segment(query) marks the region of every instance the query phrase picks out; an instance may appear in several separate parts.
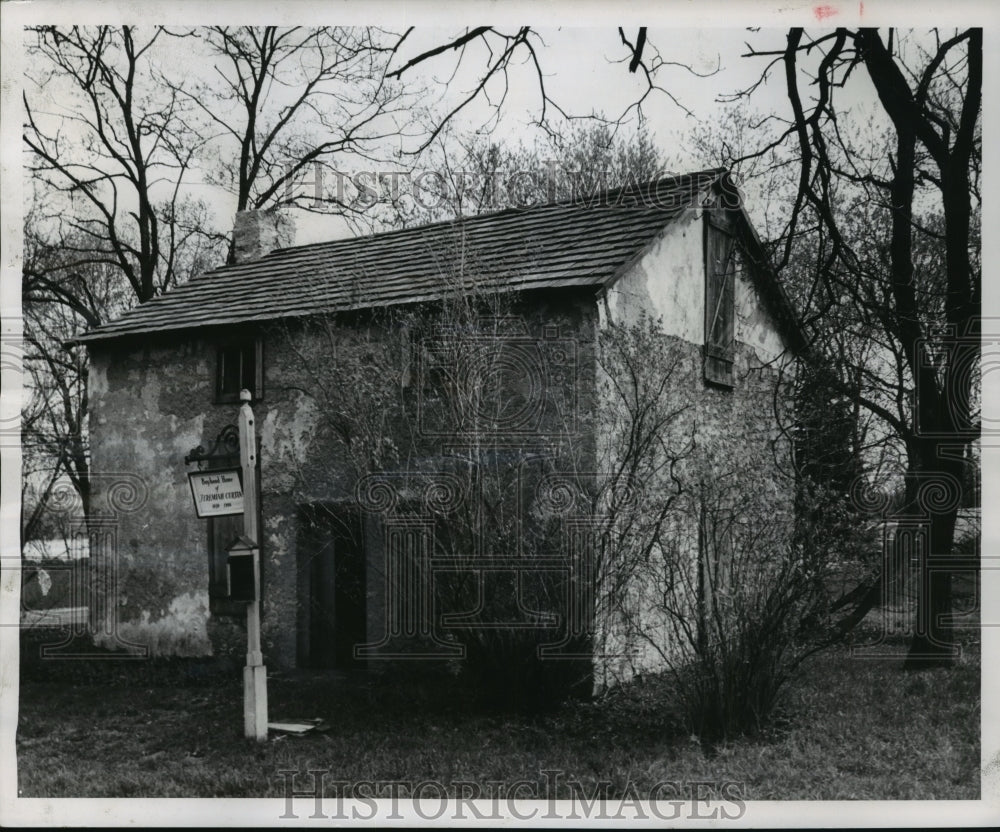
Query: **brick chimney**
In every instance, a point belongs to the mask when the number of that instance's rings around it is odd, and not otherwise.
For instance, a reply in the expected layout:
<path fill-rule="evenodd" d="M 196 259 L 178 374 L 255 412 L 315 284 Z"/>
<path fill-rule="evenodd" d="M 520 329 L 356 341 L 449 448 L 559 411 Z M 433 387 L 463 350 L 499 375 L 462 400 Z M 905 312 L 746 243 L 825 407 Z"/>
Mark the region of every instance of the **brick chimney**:
<path fill-rule="evenodd" d="M 295 233 L 294 221 L 282 212 L 274 208 L 238 211 L 236 215 L 234 227 L 234 259 L 236 263 L 243 263 L 260 259 L 274 249 L 294 245 Z"/>

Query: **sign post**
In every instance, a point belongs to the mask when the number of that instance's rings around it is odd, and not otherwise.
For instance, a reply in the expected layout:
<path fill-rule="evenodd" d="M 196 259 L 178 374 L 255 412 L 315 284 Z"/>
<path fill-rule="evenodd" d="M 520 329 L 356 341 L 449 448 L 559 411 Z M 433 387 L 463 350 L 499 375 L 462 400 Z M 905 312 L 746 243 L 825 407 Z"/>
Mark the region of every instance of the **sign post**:
<path fill-rule="evenodd" d="M 245 736 L 260 741 L 266 741 L 268 729 L 266 671 L 261 650 L 260 627 L 260 555 L 257 505 L 256 468 L 256 442 L 253 412 L 250 405 L 251 393 L 244 388 L 240 392 L 239 441 L 243 483 L 243 501 L 244 535 L 252 545 L 253 584 L 256 588 L 255 597 L 247 606 L 247 630 L 248 642 L 246 664 L 244 671 L 244 720 Z"/>

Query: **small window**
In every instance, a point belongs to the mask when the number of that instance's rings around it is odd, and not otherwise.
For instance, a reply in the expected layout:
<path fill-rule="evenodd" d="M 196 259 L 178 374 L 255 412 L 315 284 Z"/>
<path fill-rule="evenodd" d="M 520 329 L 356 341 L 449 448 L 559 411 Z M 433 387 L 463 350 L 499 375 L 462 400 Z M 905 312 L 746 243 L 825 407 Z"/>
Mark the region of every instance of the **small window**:
<path fill-rule="evenodd" d="M 730 388 L 734 387 L 735 331 L 735 299 L 736 247 L 734 235 L 730 229 L 710 215 L 706 222 L 705 267 L 706 276 L 705 307 L 704 377 L 707 382 Z"/>
<path fill-rule="evenodd" d="M 244 339 L 226 343 L 219 347 L 217 362 L 216 401 L 220 403 L 238 402 L 240 390 L 244 388 L 250 390 L 254 400 L 260 400 L 263 394 L 262 371 L 262 344 L 260 339 Z"/>

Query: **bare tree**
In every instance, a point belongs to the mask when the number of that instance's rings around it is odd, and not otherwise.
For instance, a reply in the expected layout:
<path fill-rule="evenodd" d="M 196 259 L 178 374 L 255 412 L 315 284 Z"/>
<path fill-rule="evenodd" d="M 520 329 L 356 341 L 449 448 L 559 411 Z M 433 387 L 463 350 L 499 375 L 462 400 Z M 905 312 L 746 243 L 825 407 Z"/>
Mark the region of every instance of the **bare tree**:
<path fill-rule="evenodd" d="M 180 251 L 204 229 L 205 207 L 190 199 L 182 189 L 200 143 L 180 120 L 182 105 L 177 92 L 163 83 L 152 57 L 163 30 L 154 28 L 147 34 L 133 27 L 73 27 L 66 30 L 50 26 L 31 29 L 35 39 L 29 47 L 31 89 L 23 94 L 26 116 L 23 137 L 31 158 L 30 173 L 45 190 L 66 197 L 54 208 L 73 231 L 77 255 L 118 269 L 139 303 L 148 300 L 183 278 Z"/>
<path fill-rule="evenodd" d="M 691 75 L 705 77 L 715 72 L 698 73 L 689 65 L 664 59 L 654 44 L 648 40 L 646 27 L 639 27 L 634 41 L 621 27 L 608 37 L 621 47 L 621 55 L 615 62 L 627 65 L 627 71 L 642 78 L 641 88 L 616 115 L 609 117 L 593 113 L 575 114 L 565 109 L 551 94 L 546 85 L 548 74 L 543 67 L 545 48 L 544 36 L 537 30 L 526 26 L 509 29 L 489 26 L 467 27 L 455 37 L 421 50 L 407 59 L 404 46 L 414 33 L 414 27 L 408 28 L 396 42 L 397 64 L 389 74 L 390 78 L 402 78 L 418 66 L 451 63 L 451 79 L 464 67 L 473 66 L 473 81 L 470 87 L 457 92 L 446 82 L 442 98 L 447 101 L 443 112 L 437 116 L 430 131 L 413 152 L 421 152 L 429 147 L 456 115 L 474 102 L 485 100 L 492 114 L 486 124 L 493 123 L 500 117 L 518 64 L 527 64 L 530 81 L 537 86 L 537 105 L 533 123 L 554 137 L 560 134 L 560 120 L 595 119 L 616 128 L 633 116 L 643 119 L 643 105 L 654 94 L 664 95 L 686 114 L 691 114 L 681 101 L 657 79 L 658 74 L 671 69 L 680 69 Z"/>
<path fill-rule="evenodd" d="M 644 126 L 617 130 L 602 121 L 573 124 L 532 144 L 497 141 L 482 133 L 460 138 L 447 127 L 417 161 L 425 170 L 407 183 L 409 187 L 392 188 L 383 182 L 381 223 L 391 227 L 401 227 L 573 199 L 587 200 L 607 189 L 647 183 L 668 173 L 668 162 Z"/>
<path fill-rule="evenodd" d="M 215 71 L 200 79 L 189 73 L 169 81 L 169 87 L 187 101 L 192 111 L 190 125 L 205 142 L 207 163 L 214 181 L 234 194 L 238 211 L 269 206 L 293 205 L 300 208 L 353 215 L 359 208 L 341 199 L 330 175 L 340 175 L 352 159 L 382 162 L 400 136 L 416 129 L 409 114 L 417 99 L 416 87 L 388 79 L 386 70 L 393 55 L 394 34 L 372 27 L 268 27 L 211 27 L 172 32 L 175 36 L 200 40 Z"/>
<path fill-rule="evenodd" d="M 36 206 L 27 218 L 22 276 L 27 402 L 21 419 L 25 461 L 22 479 L 25 496 L 30 495 L 30 505 L 23 519 L 23 535 L 30 540 L 43 520 L 49 495 L 61 477 L 67 477 L 78 491 L 85 508 L 89 505 L 89 458 L 86 430 L 87 397 L 85 356 L 80 348 L 66 348 L 61 341 L 107 319 L 109 315 L 128 306 L 128 293 L 112 267 L 95 263 L 74 253 L 80 238 L 59 239 L 49 236 Z"/>
<path fill-rule="evenodd" d="M 776 256 L 779 266 L 789 266 L 803 241 L 814 247 L 808 281 L 800 295 L 805 320 L 816 336 L 813 355 L 825 363 L 844 361 L 823 340 L 833 322 L 851 320 L 855 347 L 866 338 L 878 348 L 863 361 L 848 357 L 854 375 L 862 375 L 862 385 L 850 383 L 851 372 L 841 374 L 842 392 L 882 420 L 903 443 L 907 459 L 905 511 L 929 517 L 931 558 L 949 557 L 969 444 L 979 433 L 975 366 L 978 360 L 981 277 L 978 256 L 978 218 L 981 142 L 982 30 L 974 29 L 920 35 L 842 28 L 814 34 L 791 28 L 783 49 L 749 51 L 749 55 L 769 59 L 765 75 L 777 66 L 783 73 L 792 114 L 774 141 L 743 155 L 756 158 L 790 142 L 797 164 L 797 181 Z M 924 568 L 917 632 L 910 647 L 910 666 L 950 662 L 956 654 L 950 626 L 952 571 L 938 565 Z M 874 87 L 881 109 L 875 125 L 852 123 L 840 90 L 864 82 Z M 939 501 L 923 499 L 929 479 L 950 496 Z M 874 581 L 858 616 L 879 598 L 880 581 Z M 763 83 L 764 76 L 739 95 L 748 96 Z"/>

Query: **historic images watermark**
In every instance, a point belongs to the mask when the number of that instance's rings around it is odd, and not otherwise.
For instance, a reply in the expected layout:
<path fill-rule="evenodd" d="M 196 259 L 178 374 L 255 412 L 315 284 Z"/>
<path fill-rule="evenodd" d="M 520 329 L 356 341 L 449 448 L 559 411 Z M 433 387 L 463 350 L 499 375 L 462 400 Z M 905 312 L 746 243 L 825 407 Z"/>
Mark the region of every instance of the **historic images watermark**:
<path fill-rule="evenodd" d="M 4 387 L 0 408 L 0 447 L 15 447 L 20 443 L 21 419 L 20 403 L 15 395 L 11 395 L 12 381 L 22 374 L 24 359 L 24 342 L 20 331 L 23 325 L 20 319 L 14 318 L 5 323 L 15 331 L 0 333 L 0 374 L 2 374 Z"/>
<path fill-rule="evenodd" d="M 285 203 L 293 203 L 314 211 L 366 211 L 380 204 L 393 206 L 404 215 L 421 211 L 432 212 L 444 206 L 458 205 L 473 195 L 487 203 L 490 210 L 531 207 L 558 202 L 567 202 L 591 208 L 644 208 L 673 209 L 686 205 L 689 194 L 675 187 L 661 189 L 656 186 L 660 181 L 695 180 L 688 175 L 666 170 L 653 175 L 614 177 L 606 170 L 569 169 L 553 160 L 548 160 L 538 167 L 510 170 L 362 170 L 351 172 L 336 171 L 316 161 L 287 178 L 283 196 Z M 735 175 L 720 179 L 720 199 L 726 208 L 740 208 L 744 201 Z"/>
<path fill-rule="evenodd" d="M 912 405 L 914 434 L 920 438 L 959 442 L 974 441 L 982 435 L 996 435 L 1000 430 L 996 417 L 988 417 L 981 410 L 981 384 L 983 376 L 1000 368 L 1000 319 L 976 318 L 966 332 L 956 332 L 954 328 L 915 340 L 913 360 L 914 371 Z M 922 395 L 924 386 L 940 385 L 943 392 L 940 398 L 943 406 L 931 413 L 920 403 L 939 400 L 934 395 Z"/>
<path fill-rule="evenodd" d="M 988 447 L 997 430 L 996 420 L 983 416 L 981 380 L 1000 366 L 1000 321 L 977 317 L 966 331 L 947 329 L 916 340 L 913 345 L 911 402 L 913 442 L 933 447 L 937 461 L 927 470 L 907 471 L 901 491 L 907 498 L 872 488 L 862 475 L 854 481 L 851 495 L 855 506 L 875 521 L 881 553 L 877 614 L 879 625 L 874 639 L 851 645 L 852 656 L 878 658 L 921 657 L 903 643 L 914 636 L 926 639 L 930 647 L 957 653 L 962 646 L 936 637 L 940 624 L 957 631 L 998 625 L 998 621 L 982 620 L 982 571 L 1000 569 L 1000 556 L 982 553 L 979 546 L 981 527 L 981 495 L 978 469 L 968 453 L 973 446 Z M 935 572 L 970 585 L 971 607 L 950 610 L 943 621 L 931 622 Z M 952 552 L 935 551 L 932 532 L 933 523 L 952 523 Z"/>
<path fill-rule="evenodd" d="M 507 315 L 433 325 L 414 345 L 416 435 L 430 456 L 412 470 L 372 473 L 358 480 L 356 505 L 380 527 L 384 565 L 384 634 L 353 649 L 356 659 L 466 659 L 465 637 L 486 631 L 535 632 L 538 659 L 579 660 L 593 658 L 595 561 L 599 533 L 591 527 L 602 520 L 585 501 L 564 505 L 564 479 L 572 483 L 595 480 L 598 475 L 563 469 L 580 445 L 578 375 L 581 345 L 573 334 L 550 322 L 530 322 L 520 315 Z"/>
<path fill-rule="evenodd" d="M 873 543 L 881 548 L 873 554 L 880 559 L 877 585 L 880 594 L 873 613 L 877 618 L 877 628 L 872 639 L 850 643 L 851 655 L 858 658 L 899 659 L 913 655 L 906 642 L 916 636 L 927 636 L 938 647 L 959 651 L 960 645 L 934 641 L 928 616 L 930 587 L 928 577 L 935 570 L 964 574 L 971 579 L 976 608 L 953 613 L 951 623 L 955 629 L 990 625 L 973 621 L 973 615 L 978 611 L 980 558 L 978 554 L 964 556 L 934 552 L 931 543 L 931 523 L 934 515 L 955 510 L 961 523 L 956 526 L 956 540 L 960 534 L 978 535 L 979 519 L 961 511 L 962 484 L 943 472 L 928 472 L 915 487 L 916 507 L 907 509 L 894 506 L 891 494 L 874 490 L 864 479 L 856 480 L 852 492 L 854 504 L 873 517 L 877 533 Z"/>
<path fill-rule="evenodd" d="M 471 332 L 447 327 L 421 340 L 417 357 L 417 417 L 419 434 L 430 439 L 456 442 L 479 436 L 492 443 L 527 443 L 556 435 L 570 435 L 575 433 L 578 413 L 577 359 L 580 348 L 575 338 L 562 336 L 558 325 L 544 325 L 538 338 L 520 318 L 482 319 Z"/>
<path fill-rule="evenodd" d="M 610 781 L 582 782 L 557 769 L 542 769 L 537 778 L 508 781 L 452 781 L 447 784 L 433 780 L 369 780 L 352 782 L 336 780 L 329 769 L 278 769 L 285 809 L 278 819 L 289 820 L 300 818 L 363 821 L 382 821 L 406 819 L 464 821 L 516 820 L 521 821 L 566 820 L 695 820 L 714 821 L 739 820 L 746 812 L 745 783 L 735 780 L 694 779 L 688 780 L 661 780 L 642 788 L 632 780 L 616 787 Z"/>

